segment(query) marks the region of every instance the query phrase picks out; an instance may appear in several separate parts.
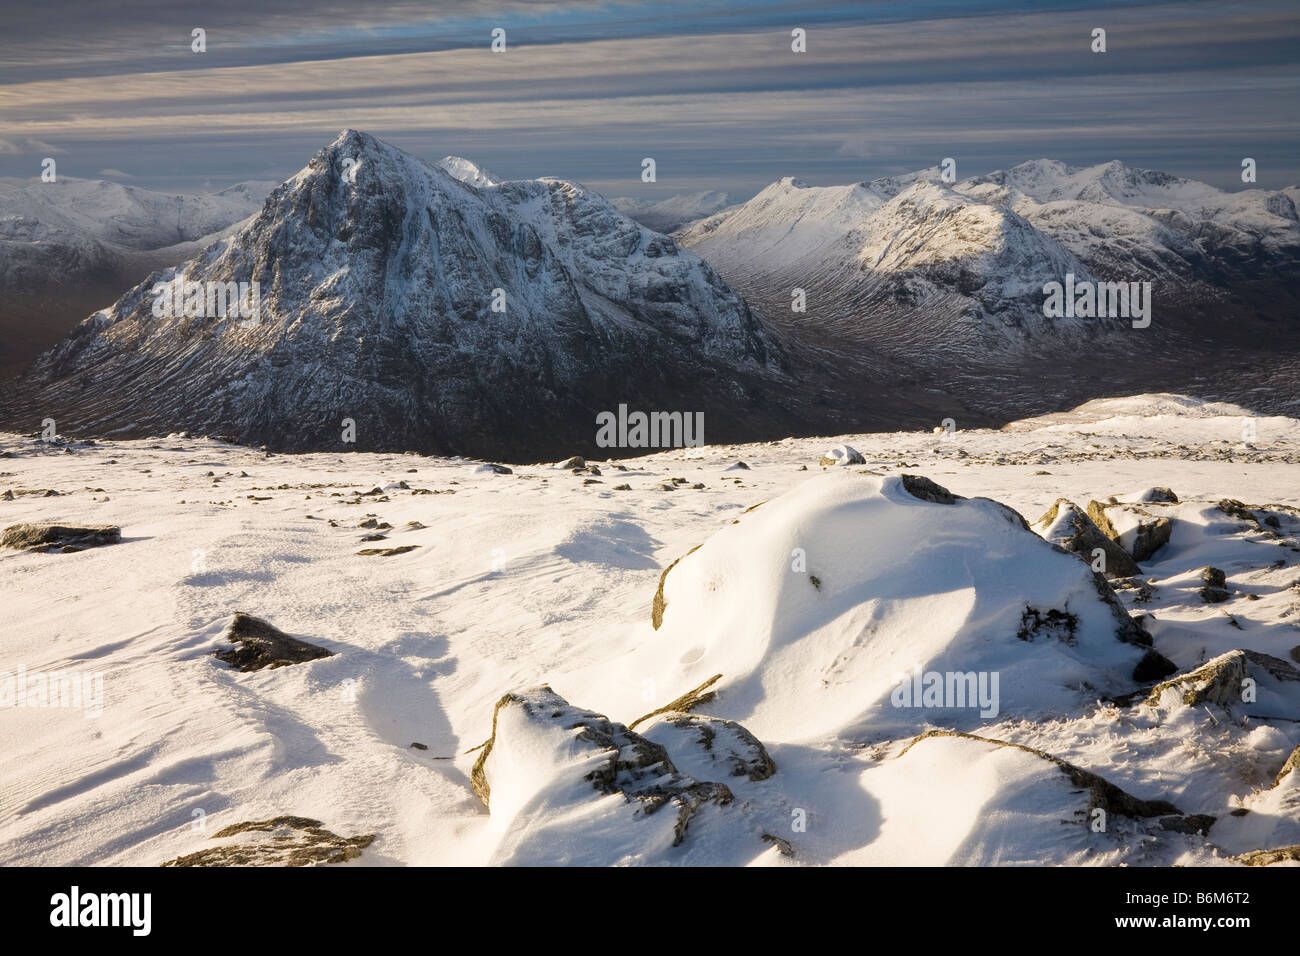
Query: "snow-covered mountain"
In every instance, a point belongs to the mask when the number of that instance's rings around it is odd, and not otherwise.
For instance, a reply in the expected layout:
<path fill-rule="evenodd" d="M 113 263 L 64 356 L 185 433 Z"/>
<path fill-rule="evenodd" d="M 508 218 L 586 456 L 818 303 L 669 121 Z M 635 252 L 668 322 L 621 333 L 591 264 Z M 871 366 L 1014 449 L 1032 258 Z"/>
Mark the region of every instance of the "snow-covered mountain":
<path fill-rule="evenodd" d="M 699 253 L 774 322 L 828 326 L 884 349 L 987 350 L 1049 345 L 1129 324 L 1095 319 L 1048 319 L 1043 314 L 1043 285 L 1072 273 L 1078 281 L 1153 282 L 1153 296 L 1165 321 L 1206 300 L 1224 307 L 1259 307 L 1256 285 L 1300 276 L 1300 223 L 1293 198 L 1285 191 L 1247 190 L 1231 194 L 1204 184 L 1115 162 L 1082 169 L 1040 160 L 946 185 L 936 169 L 846 186 L 810 187 L 795 179 L 781 179 L 747 202 L 688 226 L 676 238 Z M 794 288 L 808 292 L 808 316 L 790 316 Z"/>
<path fill-rule="evenodd" d="M 347 130 L 317 154 L 308 166 L 273 191 L 257 218 L 176 269 L 158 273 L 85 322 L 18 382 L 8 420 L 54 417 L 68 433 L 159 434 L 184 429 L 288 448 L 395 448 L 515 456 L 568 443 L 593 448 L 596 413 L 626 403 L 633 409 L 703 412 L 716 437 L 771 425 L 785 413 L 760 406 L 754 384 L 782 378 L 782 351 L 747 305 L 700 258 L 624 217 L 600 196 L 572 183 L 551 179 L 503 182 L 456 157 L 431 165 L 361 132 Z M 258 316 L 155 317 L 155 283 L 259 283 Z M 355 445 L 344 442 L 345 418 L 354 422 Z"/>
<path fill-rule="evenodd" d="M 180 262 L 258 211 L 275 182 L 244 182 L 212 194 L 191 195 L 159 193 L 106 181 L 61 177 L 52 183 L 27 180 L 0 180 L 0 332 L 10 345 L 0 363 L 0 374 L 15 372 L 65 335 L 88 312 L 112 301 L 155 269 Z"/>
<path fill-rule="evenodd" d="M 614 197 L 610 203 L 630 218 L 656 231 L 668 233 L 681 228 L 704 217 L 713 215 L 730 204 L 729 195 L 725 192 L 711 190 L 676 195 L 660 199 L 625 197 Z"/>

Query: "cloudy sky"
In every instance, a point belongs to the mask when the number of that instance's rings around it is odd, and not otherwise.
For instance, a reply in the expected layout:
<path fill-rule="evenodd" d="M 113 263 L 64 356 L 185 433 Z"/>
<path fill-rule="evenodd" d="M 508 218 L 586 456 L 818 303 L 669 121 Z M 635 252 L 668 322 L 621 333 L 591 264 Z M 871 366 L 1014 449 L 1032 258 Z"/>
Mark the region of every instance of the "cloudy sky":
<path fill-rule="evenodd" d="M 42 158 L 53 155 L 63 176 L 108 178 L 152 188 L 199 191 L 250 179 L 283 180 L 346 126 L 366 130 L 426 158 L 463 155 L 508 178 L 552 175 L 578 180 L 613 196 L 725 189 L 739 200 L 786 174 L 817 184 L 850 182 L 926 167 L 953 156 L 961 178 L 1043 156 L 1081 166 L 1116 159 L 1240 189 L 1241 158 L 1256 158 L 1260 187 L 1300 183 L 1300 5 L 1293 0 L 1193 3 L 948 0 L 817 2 L 704 0 L 602 3 L 465 0 L 4 0 L 0 53 L 0 176 L 38 177 Z M 658 184 L 640 183 L 641 159 L 657 162 Z M 1107 53 L 1090 52 L 1093 28 L 1106 29 Z M 791 29 L 807 31 L 807 53 L 791 51 Z M 506 53 L 489 49 L 494 28 L 506 30 Z M 206 52 L 191 51 L 193 29 L 206 30 Z"/>

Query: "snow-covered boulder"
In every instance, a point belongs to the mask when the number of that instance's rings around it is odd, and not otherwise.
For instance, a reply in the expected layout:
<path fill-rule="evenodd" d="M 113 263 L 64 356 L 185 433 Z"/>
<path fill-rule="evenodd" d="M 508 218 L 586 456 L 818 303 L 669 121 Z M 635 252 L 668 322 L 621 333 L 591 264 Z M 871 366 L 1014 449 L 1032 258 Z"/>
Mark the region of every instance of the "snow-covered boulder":
<path fill-rule="evenodd" d="M 1110 577 L 1128 577 L 1140 573 L 1140 569 L 1131 556 L 1099 529 L 1083 510 L 1067 499 L 1058 498 L 1048 511 L 1031 526 L 1037 532 L 1046 540 L 1082 557 L 1091 564 L 1095 550 L 1100 549 L 1104 555 L 1103 573 Z"/>
<path fill-rule="evenodd" d="M 1101 695 L 1133 690 L 1134 681 L 1166 676 L 1174 667 L 1149 648 L 1149 635 L 1125 612 L 1104 580 L 1078 559 L 1035 535 L 1016 512 L 992 500 L 960 498 L 922 477 L 878 477 L 837 469 L 809 480 L 727 525 L 664 573 L 655 604 L 656 634 L 617 662 L 623 673 L 592 692 L 609 694 L 600 704 L 622 714 L 636 705 L 607 688 L 639 687 L 649 680 L 664 696 L 721 673 L 711 714 L 741 722 L 765 742 L 787 741 L 863 729 L 908 731 L 928 721 L 947 726 L 976 725 L 999 714 L 1058 715 Z"/>
<path fill-rule="evenodd" d="M 819 463 L 823 466 L 848 465 L 865 465 L 865 459 L 861 454 L 850 446 L 842 444 L 833 447 L 824 454 Z"/>
<path fill-rule="evenodd" d="M 599 714 L 575 707 L 546 685 L 501 697 L 495 708 L 492 734 L 473 767 L 471 781 L 476 794 L 491 811 L 491 829 L 499 838 L 493 862 L 530 865 L 613 865 L 634 856 L 641 862 L 651 861 L 684 843 L 691 821 L 702 808 L 730 805 L 734 795 L 724 783 L 699 781 L 678 771 L 664 747 Z M 755 839 L 751 856 L 763 849 Z"/>
<path fill-rule="evenodd" d="M 1211 818 L 1186 818 L 1166 800 L 1138 798 L 1090 772 L 1032 748 L 978 737 L 935 733 L 921 736 L 899 755 L 864 773 L 861 784 L 879 804 L 880 833 L 854 862 L 872 865 L 1040 865 L 1045 857 L 1062 863 L 1118 863 L 1143 861 L 1143 833 L 1163 831 L 1165 862 L 1172 862 L 1183 846 L 1199 843 L 1198 837 L 1173 837 L 1171 830 L 1187 831 L 1210 825 Z"/>
<path fill-rule="evenodd" d="M 1087 507 L 1088 516 L 1105 535 L 1117 543 L 1138 562 L 1148 561 L 1170 541 L 1174 528 L 1173 519 L 1165 515 L 1155 513 L 1150 506 L 1159 507 L 1160 502 L 1154 501 L 1147 502 L 1147 507 L 1111 500 L 1107 502 L 1090 501 Z"/>
<path fill-rule="evenodd" d="M 655 723 L 643 732 L 646 738 L 665 747 L 682 770 L 702 779 L 726 779 L 730 777 L 746 777 L 753 781 L 767 779 L 777 770 L 763 743 L 741 725 L 732 721 L 700 714 L 671 711 L 658 716 Z"/>
<path fill-rule="evenodd" d="M 1300 715 L 1300 671 L 1284 660 L 1256 651 L 1237 649 L 1212 659 L 1196 669 L 1175 676 L 1153 687 L 1144 701 L 1146 705 L 1167 711 L 1185 707 L 1200 707 L 1209 704 L 1262 715 Z"/>

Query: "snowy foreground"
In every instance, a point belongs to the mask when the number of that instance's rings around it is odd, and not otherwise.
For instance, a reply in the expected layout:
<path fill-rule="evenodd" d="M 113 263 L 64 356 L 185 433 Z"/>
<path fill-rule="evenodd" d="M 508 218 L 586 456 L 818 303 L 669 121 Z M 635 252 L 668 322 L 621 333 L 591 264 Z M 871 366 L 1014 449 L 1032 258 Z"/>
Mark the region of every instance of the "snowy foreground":
<path fill-rule="evenodd" d="M 33 522 L 120 526 L 121 541 L 73 551 L 0 549 L 0 865 L 344 861 L 363 864 L 1275 864 L 1300 861 L 1300 525 L 1300 422 L 1165 396 L 1135 396 L 989 431 L 878 434 L 676 450 L 577 470 L 547 463 L 504 470 L 467 460 L 372 454 L 275 455 L 203 438 L 64 444 L 0 434 L 0 527 Z M 246 672 L 220 659 L 239 611 L 313 646 L 297 662 Z M 1093 575 L 1096 503 L 1110 583 Z M 838 445 L 840 464 L 819 464 Z"/>

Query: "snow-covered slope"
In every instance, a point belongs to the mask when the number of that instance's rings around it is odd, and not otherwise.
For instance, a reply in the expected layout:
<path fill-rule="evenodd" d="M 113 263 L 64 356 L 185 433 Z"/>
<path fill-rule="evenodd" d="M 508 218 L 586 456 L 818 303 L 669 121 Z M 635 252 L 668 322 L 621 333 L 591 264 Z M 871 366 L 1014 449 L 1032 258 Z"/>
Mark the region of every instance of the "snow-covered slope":
<path fill-rule="evenodd" d="M 10 344 L 0 365 L 0 375 L 14 373 L 69 332 L 88 312 L 109 304 L 155 269 L 183 261 L 259 210 L 274 182 L 244 182 L 210 195 L 163 194 L 105 181 L 61 177 L 54 183 L 25 180 L 0 180 L 0 332 Z"/>
<path fill-rule="evenodd" d="M 610 200 L 612 205 L 630 218 L 655 231 L 668 233 L 704 217 L 712 215 L 730 204 L 728 193 L 711 190 L 677 195 L 659 199 L 617 197 Z"/>
<path fill-rule="evenodd" d="M 177 434 L 158 441 L 44 442 L 0 433 L 0 528 L 37 521 L 120 526 L 121 542 L 57 555 L 0 548 L 0 713 L 0 864 L 155 864 L 241 840 L 216 835 L 241 822 L 305 816 L 364 847 L 348 864 L 1210 864 L 1294 862 L 1300 734 L 1300 421 L 1260 421 L 1254 443 L 1219 438 L 1236 414 L 1174 397 L 1133 395 L 1104 410 L 1001 430 L 864 434 L 678 450 L 571 471 L 542 462 L 505 472 L 471 461 L 406 454 L 280 454 Z M 1172 524 L 1170 537 L 1132 576 L 1097 585 L 1086 554 L 1063 554 L 1022 526 L 1063 498 L 1083 506 L 1138 506 Z M 330 655 L 246 674 L 216 659 L 235 611 L 247 611 Z M 934 705 L 932 673 L 945 675 L 939 703 L 952 705 L 946 671 L 997 681 L 997 708 Z M 84 700 L 11 696 L 19 669 L 30 681 L 55 671 L 88 681 Z M 1144 647 L 1121 639 L 1124 618 L 1179 672 L 1141 681 L 1132 675 Z M 818 467 L 834 445 L 856 448 L 861 464 Z M 1115 411 L 1132 419 L 1123 433 L 1092 430 Z M 1206 566 L 1223 571 L 1224 584 L 1204 595 Z M 921 665 L 922 694 L 904 699 Z"/>
<path fill-rule="evenodd" d="M 782 352 L 745 304 L 701 259 L 625 218 L 599 196 L 576 184 L 550 179 L 502 183 L 461 159 L 431 165 L 363 133 L 346 131 L 271 195 L 261 213 L 237 233 L 177 269 L 153 275 L 42 358 L 19 384 L 23 408 L 42 407 L 70 432 L 155 434 L 183 428 L 291 448 L 415 448 L 521 457 L 569 441 L 595 448 L 595 412 L 625 403 L 633 408 L 703 412 L 718 432 L 752 433 L 785 414 L 776 408 L 749 413 L 751 384 L 781 378 Z M 153 313 L 155 282 L 258 282 L 261 290 L 258 317 L 157 318 Z M 355 421 L 355 447 L 341 443 L 345 418 Z"/>

